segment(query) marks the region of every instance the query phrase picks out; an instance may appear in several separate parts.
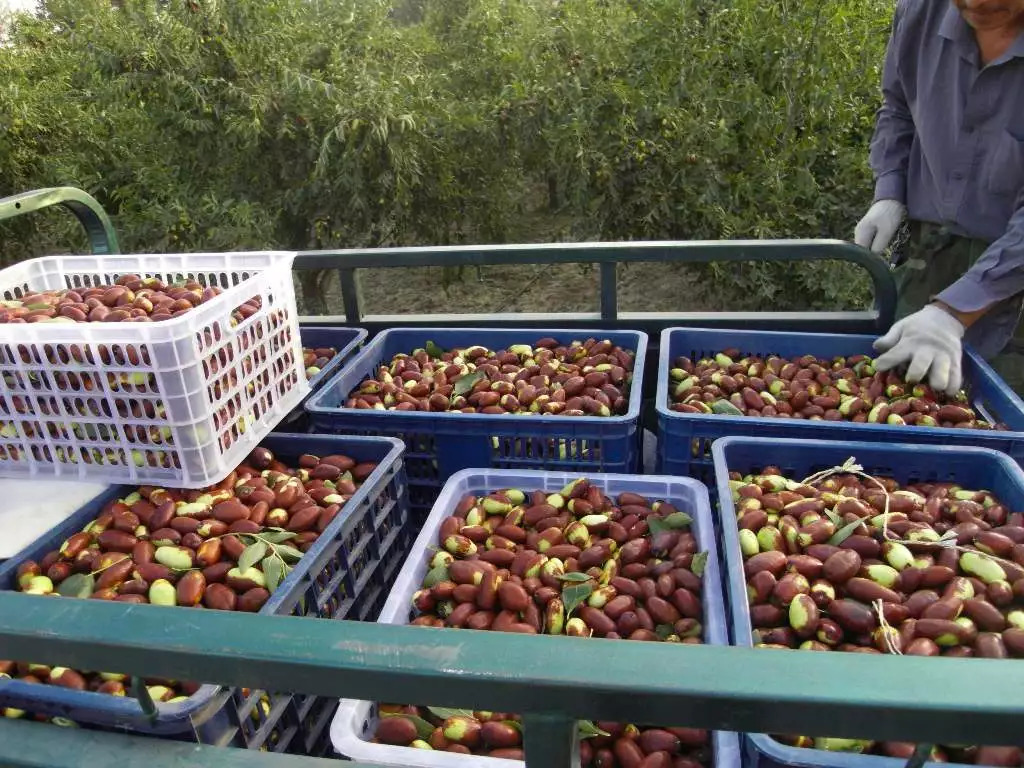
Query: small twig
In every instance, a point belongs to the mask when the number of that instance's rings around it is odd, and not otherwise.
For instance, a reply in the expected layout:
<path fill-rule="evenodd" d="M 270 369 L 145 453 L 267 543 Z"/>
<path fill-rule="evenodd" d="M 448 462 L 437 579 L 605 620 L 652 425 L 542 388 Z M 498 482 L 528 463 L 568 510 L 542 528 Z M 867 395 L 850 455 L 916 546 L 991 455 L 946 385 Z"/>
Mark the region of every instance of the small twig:
<path fill-rule="evenodd" d="M 894 655 L 903 655 L 901 649 L 897 643 L 893 640 L 892 633 L 897 631 L 888 623 L 883 614 L 884 606 L 882 599 L 877 599 L 872 604 L 882 630 L 885 643 L 889 652 Z"/>
<path fill-rule="evenodd" d="M 903 539 L 895 534 L 890 534 L 888 529 L 890 502 L 891 497 L 887 489 L 879 480 L 863 471 L 862 467 L 855 463 L 854 457 L 850 457 L 843 465 L 819 472 L 806 478 L 802 484 L 812 485 L 821 481 L 834 474 L 853 474 L 868 480 L 873 483 L 881 490 L 885 497 L 885 504 L 883 514 L 882 537 L 885 541 L 918 547 L 934 547 L 947 548 L 962 553 L 973 553 L 999 563 L 1008 565 L 1012 568 L 1017 567 L 1014 562 L 977 549 L 972 549 L 955 544 L 955 537 L 948 538 L 950 531 L 945 534 L 936 542 Z"/>

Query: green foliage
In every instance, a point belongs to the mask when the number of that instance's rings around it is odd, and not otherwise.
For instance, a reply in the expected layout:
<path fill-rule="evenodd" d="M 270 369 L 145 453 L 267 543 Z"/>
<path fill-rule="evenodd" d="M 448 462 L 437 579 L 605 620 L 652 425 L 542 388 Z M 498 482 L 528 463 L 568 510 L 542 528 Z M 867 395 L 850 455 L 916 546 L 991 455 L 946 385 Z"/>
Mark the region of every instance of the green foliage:
<path fill-rule="evenodd" d="M 872 195 L 866 157 L 893 0 L 795 2 L 668 0 L 622 3 L 591 0 L 406 0 L 395 7 L 386 0 L 128 0 L 115 9 L 108 0 L 46 0 L 38 17 L 20 16 L 0 57 L 0 194 L 56 184 L 78 185 L 96 196 L 112 216 L 126 251 L 164 251 L 500 242 L 523 237 L 517 223 L 541 204 L 556 210 L 574 240 L 846 237 Z M 835 307 L 861 304 L 868 290 L 856 271 L 836 265 L 811 269 L 754 264 L 700 268 L 729 308 Z M 0 252 L 10 259 L 75 246 L 72 223 L 64 217 L 39 217 L 0 229 Z"/>

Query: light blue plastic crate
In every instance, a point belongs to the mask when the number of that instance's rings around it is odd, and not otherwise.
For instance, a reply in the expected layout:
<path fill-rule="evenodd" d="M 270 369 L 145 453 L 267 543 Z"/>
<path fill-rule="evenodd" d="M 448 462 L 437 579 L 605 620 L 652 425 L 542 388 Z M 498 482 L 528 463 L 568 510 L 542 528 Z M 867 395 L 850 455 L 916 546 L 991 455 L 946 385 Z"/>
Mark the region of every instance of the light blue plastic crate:
<path fill-rule="evenodd" d="M 701 550 L 708 552 L 702 591 L 704 638 L 706 644 L 725 645 L 728 640 L 719 566 L 715 545 L 716 536 L 706 486 L 689 478 L 526 470 L 470 469 L 453 474 L 446 482 L 396 579 L 378 619 L 380 623 L 405 624 L 409 621 L 411 600 L 427 571 L 442 521 L 451 514 L 463 496 L 470 493 L 480 494 L 507 488 L 555 492 L 581 475 L 611 496 L 627 491 L 670 502 L 693 517 L 692 527 Z M 331 731 L 335 751 L 353 760 L 415 768 L 458 768 L 485 765 L 498 767 L 505 764 L 522 767 L 522 763 L 489 758 L 473 757 L 369 743 L 376 721 L 375 701 L 341 700 Z M 714 768 L 739 768 L 740 751 L 737 733 L 716 730 L 712 740 Z M 687 651 L 685 645 L 679 648 L 681 655 Z"/>
<path fill-rule="evenodd" d="M 860 354 L 875 355 L 872 345 L 875 336 L 762 331 L 685 328 L 667 328 L 662 331 L 655 404 L 658 416 L 657 472 L 694 477 L 712 485 L 714 472 L 710 445 L 720 437 L 745 435 L 768 438 L 841 439 L 888 443 L 894 442 L 937 445 L 953 444 L 991 448 L 1007 454 L 1024 463 L 1024 403 L 975 352 L 966 349 L 963 361 L 964 378 L 974 408 L 993 421 L 1002 420 L 1011 431 L 978 430 L 886 425 L 760 417 L 688 414 L 669 410 L 669 374 L 673 360 L 682 355 L 695 361 L 728 348 L 737 348 L 744 355 L 796 357 L 808 354 L 824 358 Z"/>
<path fill-rule="evenodd" d="M 315 432 L 389 435 L 405 441 L 405 462 L 410 484 L 410 504 L 415 516 L 424 519 L 446 479 L 459 470 L 475 467 L 543 469 L 589 472 L 632 472 L 640 470 L 641 455 L 638 424 L 640 416 L 644 367 L 648 336 L 636 331 L 462 328 L 403 328 L 381 332 L 304 404 Z M 474 345 L 497 348 L 552 337 L 563 343 L 593 338 L 604 339 L 636 353 L 626 415 L 606 417 L 587 416 L 575 417 L 361 410 L 342 407 L 354 389 L 397 353 L 410 353 L 432 341 L 443 349 Z"/>
<path fill-rule="evenodd" d="M 838 441 L 797 440 L 768 438 L 731 437 L 717 440 L 712 448 L 720 511 L 721 540 L 723 545 L 729 615 L 729 635 L 733 645 L 752 647 L 752 630 L 736 521 L 736 513 L 729 486 L 729 471 L 737 471 L 744 475 L 758 471 L 768 465 L 778 466 L 785 477 L 802 479 L 822 470 L 842 465 L 851 456 L 869 474 L 894 478 L 902 484 L 913 482 L 955 482 L 965 487 L 990 490 L 1013 511 L 1024 511 L 1024 470 L 1004 454 L 984 448 Z M 895 758 L 791 747 L 763 734 L 743 734 L 743 746 L 748 768 L 904 768 L 907 761 Z M 958 764 L 941 764 L 951 768 L 967 768 Z M 837 668 L 841 668 L 841 656 L 837 661 Z M 927 762 L 937 768 L 938 763 Z"/>
<path fill-rule="evenodd" d="M 412 540 L 401 442 L 388 438 L 272 434 L 261 443 L 292 467 L 302 453 L 348 455 L 360 462 L 378 462 L 377 467 L 265 604 L 259 613 L 375 621 L 396 568 L 406 555 Z M 0 681 L 0 704 L 52 717 L 63 717 L 85 726 L 216 745 L 301 753 L 322 734 L 306 728 L 317 725 L 323 731 L 325 716 L 308 718 L 313 709 L 323 713 L 323 698 L 271 692 L 269 713 L 262 709 L 259 690 L 243 695 L 242 689 L 205 685 L 185 702 L 159 705 L 156 719 L 148 720 L 136 699 L 27 683 L 14 679 Z M 95 517 L 107 502 L 127 495 L 135 486 L 113 487 L 0 566 L 0 589 L 14 589 L 17 567 L 27 560 L 40 560 Z M 172 612 L 188 608 L 168 608 Z"/>

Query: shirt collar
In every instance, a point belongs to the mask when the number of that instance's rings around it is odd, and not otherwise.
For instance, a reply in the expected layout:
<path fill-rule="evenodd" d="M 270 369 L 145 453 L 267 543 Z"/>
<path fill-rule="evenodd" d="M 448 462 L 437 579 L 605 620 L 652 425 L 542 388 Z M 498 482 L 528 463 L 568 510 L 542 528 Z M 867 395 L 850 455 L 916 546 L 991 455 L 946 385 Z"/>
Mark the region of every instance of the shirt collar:
<path fill-rule="evenodd" d="M 977 44 L 971 29 L 952 2 L 947 1 L 948 5 L 939 30 L 939 35 L 953 42 L 962 58 L 976 65 L 980 64 Z M 992 63 L 1000 63 L 1014 57 L 1024 57 L 1024 31 L 1017 36 L 1013 43 L 1003 55 Z"/>

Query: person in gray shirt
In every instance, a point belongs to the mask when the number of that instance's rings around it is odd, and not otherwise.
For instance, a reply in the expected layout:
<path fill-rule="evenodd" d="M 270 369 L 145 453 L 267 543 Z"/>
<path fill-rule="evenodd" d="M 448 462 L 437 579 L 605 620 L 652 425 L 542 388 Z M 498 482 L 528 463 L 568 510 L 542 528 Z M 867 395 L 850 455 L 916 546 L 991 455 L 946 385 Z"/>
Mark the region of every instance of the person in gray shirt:
<path fill-rule="evenodd" d="M 898 0 L 882 76 L 883 103 L 877 114 L 869 158 L 875 181 L 874 203 L 855 228 L 854 242 L 883 255 L 907 217 L 909 238 L 893 269 L 898 291 L 897 322 L 874 345 L 881 353 L 875 366 L 883 371 L 907 365 L 906 378 L 915 383 L 927 376 L 932 389 L 954 393 L 961 389 L 962 342 L 970 343 L 1020 394 L 1024 393 L 1024 338 L 1012 339 L 1020 324 L 1024 294 L 1024 0 Z"/>

